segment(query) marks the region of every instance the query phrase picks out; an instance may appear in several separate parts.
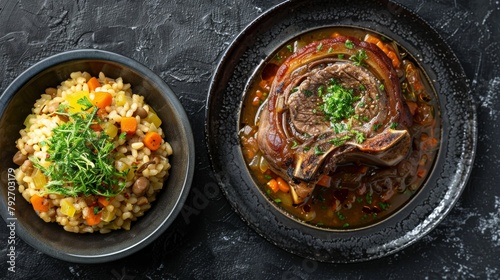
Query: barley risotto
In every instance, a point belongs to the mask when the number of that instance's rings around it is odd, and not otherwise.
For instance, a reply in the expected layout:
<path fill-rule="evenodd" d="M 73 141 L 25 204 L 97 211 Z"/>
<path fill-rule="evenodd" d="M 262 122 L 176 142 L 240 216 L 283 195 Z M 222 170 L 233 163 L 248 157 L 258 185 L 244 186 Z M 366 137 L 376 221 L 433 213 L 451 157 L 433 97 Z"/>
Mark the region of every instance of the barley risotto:
<path fill-rule="evenodd" d="M 12 161 L 20 166 L 15 171 L 20 193 L 32 205 L 38 216 L 46 222 L 57 222 L 68 232 L 83 233 L 99 232 L 104 234 L 117 229 L 129 230 L 132 222 L 138 219 L 151 207 L 169 174 L 170 165 L 168 158 L 172 153 L 171 145 L 164 140 L 165 136 L 160 126 L 162 121 L 151 107 L 144 102 L 144 97 L 132 91 L 131 85 L 125 82 L 119 77 L 115 79 L 106 76 L 101 72 L 98 77 L 92 77 L 88 72 L 73 72 L 68 80 L 64 81 L 56 88 L 47 88 L 34 105 L 32 112 L 24 121 L 25 128 L 20 131 L 21 137 L 15 142 L 18 149 Z"/>

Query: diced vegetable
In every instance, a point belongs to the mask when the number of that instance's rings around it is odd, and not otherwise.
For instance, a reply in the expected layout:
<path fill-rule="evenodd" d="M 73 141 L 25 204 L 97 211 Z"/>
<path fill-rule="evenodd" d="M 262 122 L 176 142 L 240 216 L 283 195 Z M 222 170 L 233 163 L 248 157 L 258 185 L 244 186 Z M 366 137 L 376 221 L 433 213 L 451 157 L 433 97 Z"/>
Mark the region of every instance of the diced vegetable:
<path fill-rule="evenodd" d="M 278 187 L 281 191 L 286 193 L 290 191 L 290 187 L 288 183 L 283 179 L 281 177 L 277 177 L 276 182 L 277 180 Z"/>
<path fill-rule="evenodd" d="M 143 141 L 144 145 L 148 148 L 153 151 L 155 151 L 161 146 L 162 142 L 163 139 L 162 139 L 161 135 L 156 132 L 149 132 L 144 136 Z"/>
<path fill-rule="evenodd" d="M 122 92 L 120 93 L 118 93 L 115 97 L 115 103 L 117 106 L 121 106 L 125 105 L 125 104 L 127 101 L 127 99 L 124 93 Z"/>
<path fill-rule="evenodd" d="M 105 222 L 110 222 L 114 219 L 116 215 L 116 211 L 117 211 L 115 207 L 112 211 L 109 211 L 106 209 L 103 210 L 101 216 L 101 220 Z"/>
<path fill-rule="evenodd" d="M 42 189 L 47 183 L 47 179 L 43 173 L 40 169 L 36 168 L 33 173 L 32 178 L 33 176 L 33 180 L 35 187 L 35 189 Z"/>
<path fill-rule="evenodd" d="M 99 108 L 101 108 L 101 109 L 111 105 L 112 104 L 112 100 L 113 98 L 111 94 L 107 92 L 96 92 L 92 101 L 93 104 Z"/>
<path fill-rule="evenodd" d="M 124 132 L 128 134 L 129 135 L 131 135 L 135 133 L 137 129 L 137 121 L 135 117 L 122 117 L 120 125 L 121 132 Z"/>
<path fill-rule="evenodd" d="M 275 193 L 279 191 L 279 188 L 278 183 L 275 179 L 271 179 L 267 184 L 271 190 Z"/>
<path fill-rule="evenodd" d="M 102 206 L 108 206 L 111 201 L 112 198 L 103 196 L 98 196 L 98 203 Z"/>
<path fill-rule="evenodd" d="M 91 77 L 87 83 L 90 93 L 91 92 L 96 90 L 96 88 L 101 87 L 101 85 L 97 78 L 96 77 L 92 77 L 92 79 Z"/>
<path fill-rule="evenodd" d="M 91 226 L 99 224 L 101 220 L 101 212 L 98 212 L 96 215 L 94 212 L 95 207 L 89 207 L 87 213 L 87 215 L 85 219 L 88 225 Z"/>
<path fill-rule="evenodd" d="M 49 201 L 45 198 L 36 194 L 30 198 L 30 201 L 35 211 L 42 212 L 47 212 L 49 209 Z"/>
<path fill-rule="evenodd" d="M 160 126 L 162 122 L 161 120 L 155 112 L 154 112 L 151 107 L 149 113 L 148 111 L 148 115 L 145 119 L 147 122 L 152 123 L 157 127 L 161 127 Z"/>
<path fill-rule="evenodd" d="M 110 122 L 106 122 L 101 126 L 103 127 L 103 131 L 109 136 L 111 137 L 109 138 L 115 138 L 118 133 L 118 127 L 113 124 Z"/>
<path fill-rule="evenodd" d="M 331 181 L 331 177 L 326 175 L 322 175 L 319 180 L 316 184 L 320 186 L 326 187 L 330 187 Z"/>
<path fill-rule="evenodd" d="M 86 107 L 78 103 L 79 100 L 83 98 L 88 98 L 86 99 L 90 100 L 89 93 L 88 91 L 78 91 L 66 95 L 66 99 L 68 102 L 69 106 L 68 111 L 71 113 L 75 113 L 83 111 L 83 110 Z"/>
<path fill-rule="evenodd" d="M 76 211 L 76 210 L 72 203 L 67 199 L 62 199 L 60 202 L 61 209 L 61 213 L 66 215 L 70 217 L 73 217 Z"/>

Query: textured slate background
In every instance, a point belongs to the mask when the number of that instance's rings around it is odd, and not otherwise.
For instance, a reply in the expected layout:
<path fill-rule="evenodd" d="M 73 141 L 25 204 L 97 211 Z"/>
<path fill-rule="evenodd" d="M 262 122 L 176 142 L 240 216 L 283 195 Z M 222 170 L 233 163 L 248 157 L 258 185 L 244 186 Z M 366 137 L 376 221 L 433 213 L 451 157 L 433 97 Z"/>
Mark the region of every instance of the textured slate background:
<path fill-rule="evenodd" d="M 500 279 L 500 273 L 500 157 L 499 99 L 500 85 L 500 3 L 495 0 L 470 1 L 462 0 L 417 1 L 397 0 L 431 24 L 450 45 L 458 56 L 469 79 L 478 113 L 479 135 L 478 152 L 469 183 L 459 202 L 442 224 L 419 242 L 394 255 L 375 261 L 346 265 L 324 264 L 300 258 L 273 246 L 244 224 L 231 208 L 217 187 L 209 163 L 203 137 L 206 95 L 211 76 L 221 55 L 228 45 L 245 26 L 260 14 L 280 1 L 251 0 L 245 1 L 230 0 L 114 1 L 82 0 L 71 1 L 55 0 L 0 0 L 0 91 L 4 90 L 12 80 L 24 70 L 45 57 L 70 49 L 97 48 L 116 52 L 133 58 L 143 63 L 164 79 L 179 97 L 189 116 L 197 142 L 196 168 L 192 191 L 183 212 L 166 232 L 152 244 L 135 254 L 119 261 L 98 265 L 86 265 L 69 263 L 46 256 L 27 245 L 21 240 L 17 240 L 16 273 L 7 272 L 7 236 L 9 232 L 4 221 L 0 221 L 0 279 L 76 278 L 91 279 L 214 279 L 240 278 L 277 279 L 401 279 Z"/>

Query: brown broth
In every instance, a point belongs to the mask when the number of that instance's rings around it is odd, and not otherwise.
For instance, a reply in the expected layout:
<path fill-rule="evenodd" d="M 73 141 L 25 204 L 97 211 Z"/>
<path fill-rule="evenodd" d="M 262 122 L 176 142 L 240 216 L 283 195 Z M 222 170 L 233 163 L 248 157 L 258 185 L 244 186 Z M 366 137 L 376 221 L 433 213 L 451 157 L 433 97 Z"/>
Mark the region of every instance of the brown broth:
<path fill-rule="evenodd" d="M 419 191 L 431 170 L 438 151 L 440 136 L 440 122 L 437 98 L 423 70 L 418 67 L 418 63 L 400 46 L 378 34 L 361 29 L 349 28 L 324 28 L 305 33 L 291 40 L 278 49 L 263 65 L 252 78 L 242 104 L 240 137 L 243 154 L 253 178 L 263 193 L 278 207 L 300 220 L 314 226 L 332 229 L 350 229 L 368 226 L 384 219 L 399 209 Z M 312 42 L 331 37 L 335 33 L 355 37 L 362 40 L 367 33 L 378 37 L 385 44 L 397 46 L 402 63 L 398 74 L 405 73 L 409 63 L 415 66 L 407 69 L 418 69 L 417 80 L 423 87 L 423 91 L 416 92 L 412 89 L 416 82 L 411 82 L 407 77 L 402 81 L 401 86 L 405 101 L 414 108 L 414 124 L 409 130 L 413 138 L 413 150 L 403 162 L 393 167 L 379 167 L 368 165 L 349 164 L 337 167 L 335 171 L 328 175 L 332 178 L 327 186 L 317 186 L 314 191 L 310 200 L 303 206 L 293 206 L 290 193 L 281 191 L 273 192 L 267 185 L 268 181 L 278 176 L 267 168 L 256 143 L 255 135 L 258 130 L 258 120 L 256 116 L 267 96 L 274 75 L 279 65 L 298 49 Z"/>

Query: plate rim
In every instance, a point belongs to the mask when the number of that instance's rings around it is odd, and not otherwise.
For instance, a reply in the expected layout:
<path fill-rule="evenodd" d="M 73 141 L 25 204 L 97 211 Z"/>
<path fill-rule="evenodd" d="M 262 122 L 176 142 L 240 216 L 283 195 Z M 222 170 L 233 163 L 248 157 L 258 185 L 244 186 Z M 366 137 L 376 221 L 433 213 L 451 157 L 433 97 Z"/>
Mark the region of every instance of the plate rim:
<path fill-rule="evenodd" d="M 351 260 L 343 261 L 322 260 L 309 255 L 305 255 L 288 248 L 281 246 L 272 238 L 268 236 L 257 226 L 251 223 L 235 202 L 234 203 L 225 188 L 225 183 L 221 177 L 217 168 L 211 145 L 211 125 L 210 121 L 212 120 L 211 103 L 217 93 L 216 85 L 220 84 L 221 75 L 224 76 L 224 71 L 223 66 L 227 66 L 228 57 L 238 51 L 238 43 L 242 44 L 241 38 L 252 32 L 252 30 L 267 20 L 275 13 L 280 10 L 300 6 L 302 1 L 285 1 L 270 8 L 253 20 L 238 34 L 234 38 L 218 62 L 216 70 L 212 76 L 210 83 L 206 105 L 205 120 L 205 142 L 209 157 L 211 166 L 220 187 L 234 211 L 238 214 L 240 218 L 262 237 L 282 249 L 300 256 L 321 261 L 339 263 L 365 261 L 375 259 L 398 252 L 415 243 L 435 228 L 447 215 L 454 207 L 466 186 L 472 170 L 472 164 L 475 158 L 477 145 L 477 114 L 473 99 L 469 98 L 471 102 L 471 106 L 467 108 L 473 120 L 468 128 L 463 130 L 465 132 L 470 132 L 466 135 L 472 136 L 468 145 L 472 147 L 469 152 L 469 157 L 464 158 L 466 165 L 460 173 L 461 182 L 459 186 L 458 192 L 448 205 L 442 215 L 428 223 L 424 229 L 420 231 L 419 237 L 405 242 L 404 244 L 381 255 L 361 258 L 356 258 Z M 455 53 L 448 44 L 431 25 L 416 14 L 403 5 L 392 1 L 378 0 L 377 3 L 393 5 L 420 22 L 418 24 L 426 26 L 440 42 L 445 47 L 447 54 L 453 56 L 453 61 L 459 69 L 461 78 L 467 79 L 463 67 Z M 462 92 L 471 93 L 469 84 L 465 83 L 466 87 Z M 227 85 L 230 79 L 228 78 L 222 84 Z M 446 106 L 440 102 L 439 107 Z M 281 41 L 278 45 L 282 45 L 285 42 Z M 439 93 L 436 89 L 436 94 L 440 97 Z M 468 144 L 461 142 L 462 146 Z M 318 26 L 310 29 L 318 28 L 322 28 Z M 239 63 L 235 63 L 235 68 Z M 335 26 L 334 23 L 329 26 Z"/>

